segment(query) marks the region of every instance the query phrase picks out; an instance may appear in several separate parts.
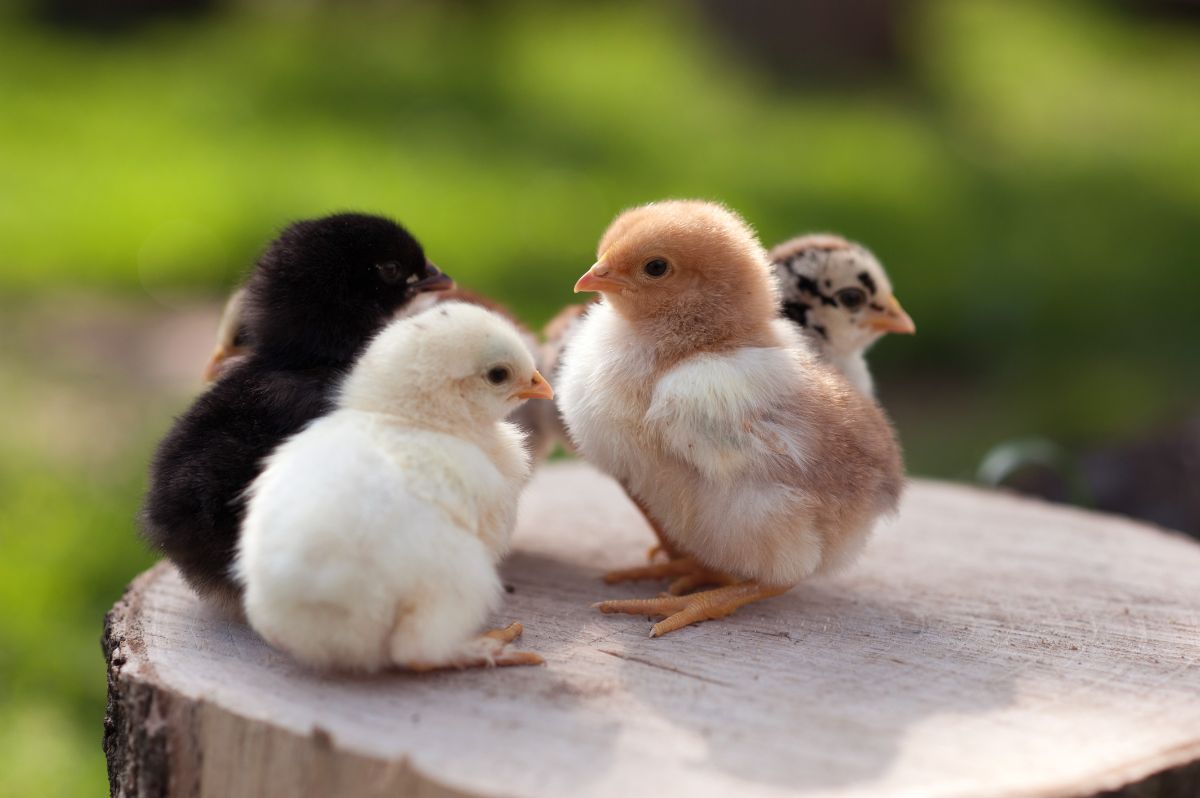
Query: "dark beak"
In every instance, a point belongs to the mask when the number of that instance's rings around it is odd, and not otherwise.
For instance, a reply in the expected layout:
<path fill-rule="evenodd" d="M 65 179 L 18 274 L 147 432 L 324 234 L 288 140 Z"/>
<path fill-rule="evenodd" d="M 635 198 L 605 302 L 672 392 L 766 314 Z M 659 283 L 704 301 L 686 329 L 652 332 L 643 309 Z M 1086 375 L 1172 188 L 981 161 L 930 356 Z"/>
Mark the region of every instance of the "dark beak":
<path fill-rule="evenodd" d="M 417 293 L 448 290 L 454 287 L 454 281 L 431 262 L 426 261 L 426 275 L 421 278 L 410 283 L 408 287 L 413 294 Z"/>

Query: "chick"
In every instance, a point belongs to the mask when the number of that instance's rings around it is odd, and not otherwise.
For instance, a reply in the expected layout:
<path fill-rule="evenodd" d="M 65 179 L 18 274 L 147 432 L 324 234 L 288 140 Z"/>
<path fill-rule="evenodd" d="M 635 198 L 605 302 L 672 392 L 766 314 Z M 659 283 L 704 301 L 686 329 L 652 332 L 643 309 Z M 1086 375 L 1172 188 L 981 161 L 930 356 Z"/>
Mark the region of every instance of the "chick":
<path fill-rule="evenodd" d="M 531 471 L 520 429 L 502 419 L 526 399 L 554 397 L 515 328 L 500 316 L 470 303 L 445 303 L 389 325 L 370 345 L 347 378 L 333 412 L 309 425 L 272 453 L 251 489 L 235 567 L 249 623 L 269 642 L 312 667 L 374 671 L 393 666 L 417 668 L 536 664 L 542 661 L 536 654 L 509 650 L 505 645 L 521 633 L 520 625 L 474 637 L 504 592 L 495 567 L 509 545 L 519 494 Z"/>
<path fill-rule="evenodd" d="M 180 416 L 159 447 L 151 465 L 149 485 L 140 517 L 144 536 L 171 559 L 198 593 L 235 608 L 239 592 L 229 572 L 245 507 L 243 493 L 258 473 L 262 459 L 286 438 L 331 409 L 333 391 L 372 336 L 390 320 L 397 309 L 421 292 L 449 288 L 450 280 L 427 261 L 419 242 L 394 222 L 375 216 L 344 214 L 292 224 L 266 249 L 247 285 L 240 316 L 254 348 Z"/>
<path fill-rule="evenodd" d="M 552 318 L 543 329 L 544 343 L 541 350 L 541 362 L 551 381 L 557 384 L 563 353 L 570 340 L 578 330 L 582 320 L 593 300 L 583 303 L 567 305 Z M 545 441 L 547 454 L 560 444 L 568 451 L 573 451 L 573 445 L 556 402 L 534 404 L 541 414 L 534 420 Z"/>
<path fill-rule="evenodd" d="M 219 325 L 217 346 L 204 372 L 205 381 L 214 381 L 242 359 L 249 350 L 248 336 L 241 318 L 244 288 L 239 288 L 228 300 Z M 425 294 L 416 298 L 399 311 L 398 316 L 410 316 L 424 311 L 440 302 L 461 301 L 480 306 L 500 314 L 516 326 L 524 342 L 541 369 L 543 365 L 543 348 L 536 336 L 510 311 L 502 305 L 481 295 L 455 286 L 447 290 Z M 536 463 L 546 458 L 560 439 L 558 431 L 560 424 L 552 403 L 526 403 L 517 408 L 510 420 L 518 424 L 526 434 L 526 443 Z"/>
<path fill-rule="evenodd" d="M 218 327 L 216 344 L 202 375 L 205 382 L 213 382 L 243 359 L 249 350 L 248 334 L 243 319 L 246 290 L 245 286 L 241 286 L 232 293 L 225 304 Z"/>
<path fill-rule="evenodd" d="M 885 333 L 915 333 L 915 324 L 896 299 L 886 272 L 872 253 L 861 245 L 831 234 L 810 234 L 791 239 L 774 247 L 769 254 L 781 284 L 784 314 L 805 330 L 817 351 L 842 372 L 854 386 L 868 396 L 874 396 L 873 381 L 865 359 L 865 352 Z"/>
<path fill-rule="evenodd" d="M 466 302 L 492 311 L 507 319 L 517 330 L 521 339 L 533 357 L 538 368 L 546 372 L 542 346 L 535 334 L 530 330 L 507 308 L 498 302 L 477 293 L 457 287 L 447 291 L 421 298 L 402 310 L 400 315 L 412 315 L 442 302 Z M 552 422 L 554 417 L 553 404 L 544 402 L 522 403 L 508 419 L 518 425 L 525 434 L 526 444 L 536 464 L 551 454 L 556 441 Z"/>
<path fill-rule="evenodd" d="M 847 565 L 862 547 L 878 517 L 895 510 L 903 483 L 901 456 L 890 424 L 876 404 L 812 351 L 798 328 L 778 313 L 778 285 L 766 253 L 746 223 L 723 207 L 699 201 L 666 201 L 633 209 L 618 216 L 600 241 L 598 261 L 577 283 L 574 290 L 601 292 L 604 300 L 591 308 L 567 346 L 560 375 L 559 404 L 570 433 L 582 455 L 617 479 L 645 514 L 673 558 L 670 562 L 609 574 L 609 581 L 679 576 L 671 591 L 678 594 L 705 584 L 722 584 L 718 589 L 646 600 L 601 602 L 601 611 L 669 616 L 651 629 L 654 637 L 705 619 L 721 618 L 747 603 L 783 593 L 808 576 Z"/>

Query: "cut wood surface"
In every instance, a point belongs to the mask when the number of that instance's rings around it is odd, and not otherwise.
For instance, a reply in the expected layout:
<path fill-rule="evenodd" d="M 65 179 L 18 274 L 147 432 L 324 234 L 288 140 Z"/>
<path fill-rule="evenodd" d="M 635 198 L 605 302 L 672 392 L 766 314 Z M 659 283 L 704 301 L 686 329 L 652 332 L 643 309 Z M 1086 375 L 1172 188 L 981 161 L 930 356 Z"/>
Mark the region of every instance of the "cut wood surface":
<path fill-rule="evenodd" d="M 523 498 L 514 552 L 503 569 L 512 591 L 494 623 L 524 622 L 524 646 L 545 655 L 546 666 L 373 677 L 326 676 L 306 670 L 263 643 L 249 628 L 203 605 L 164 564 L 139 577 L 110 615 L 105 635 L 111 694 L 105 741 L 114 793 L 147 796 L 471 795 L 476 796 L 1075 796 L 1118 790 L 1137 795 L 1200 795 L 1200 546 L 1181 536 L 1124 520 L 953 485 L 916 480 L 909 487 L 899 518 L 881 527 L 860 562 L 845 574 L 800 586 L 785 596 L 744 608 L 732 617 L 651 639 L 647 619 L 598 613 L 589 604 L 602 599 L 656 594 L 660 584 L 604 586 L 602 570 L 643 563 L 651 532 L 615 484 L 580 463 L 544 466 Z"/>

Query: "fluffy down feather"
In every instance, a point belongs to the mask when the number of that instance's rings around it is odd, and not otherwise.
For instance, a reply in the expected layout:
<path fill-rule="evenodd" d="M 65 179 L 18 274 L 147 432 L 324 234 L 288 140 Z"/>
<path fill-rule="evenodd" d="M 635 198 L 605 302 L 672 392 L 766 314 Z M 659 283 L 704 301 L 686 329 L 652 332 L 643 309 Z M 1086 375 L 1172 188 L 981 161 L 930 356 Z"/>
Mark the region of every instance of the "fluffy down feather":
<path fill-rule="evenodd" d="M 252 348 L 179 418 L 156 450 L 140 519 L 143 535 L 176 564 L 190 585 L 207 598 L 230 608 L 239 606 L 238 589 L 228 577 L 244 512 L 243 493 L 259 472 L 264 458 L 289 436 L 331 409 L 334 390 L 365 346 L 399 308 L 423 291 L 448 287 L 450 281 L 428 262 L 418 241 L 392 220 L 360 214 L 342 214 L 291 224 L 263 253 L 240 299 L 230 310 L 239 324 L 224 327 L 227 332 L 242 326 Z"/>
<path fill-rule="evenodd" d="M 864 246 L 832 234 L 810 234 L 791 239 L 774 247 L 769 254 L 782 288 L 782 313 L 801 328 L 815 350 L 842 373 L 857 389 L 869 396 L 874 395 L 874 383 L 864 355 L 886 333 L 915 333 L 915 324 L 896 299 L 890 279 L 879 260 Z"/>
<path fill-rule="evenodd" d="M 814 352 L 793 324 L 777 316 L 777 284 L 767 256 L 744 221 L 722 207 L 700 202 L 662 202 L 628 211 L 616 220 L 600 242 L 598 263 L 578 283 L 578 290 L 600 290 L 605 300 L 591 308 L 568 344 L 561 367 L 559 405 L 571 435 L 582 455 L 615 477 L 645 511 L 673 551 L 733 580 L 749 582 L 776 592 L 818 572 L 832 570 L 849 562 L 862 546 L 877 518 L 895 508 L 902 485 L 902 464 L 894 435 L 880 408 Z"/>
<path fill-rule="evenodd" d="M 515 329 L 500 317 L 472 304 L 447 303 L 393 323 L 372 342 L 345 382 L 336 410 L 295 435 L 272 454 L 251 488 L 235 566 L 249 623 L 268 641 L 313 667 L 374 671 L 391 666 L 429 667 L 484 664 L 532 664 L 537 656 L 508 650 L 493 637 L 474 637 L 504 592 L 495 567 L 507 549 L 519 495 L 531 469 L 520 430 L 502 419 L 526 398 L 552 396 Z"/>

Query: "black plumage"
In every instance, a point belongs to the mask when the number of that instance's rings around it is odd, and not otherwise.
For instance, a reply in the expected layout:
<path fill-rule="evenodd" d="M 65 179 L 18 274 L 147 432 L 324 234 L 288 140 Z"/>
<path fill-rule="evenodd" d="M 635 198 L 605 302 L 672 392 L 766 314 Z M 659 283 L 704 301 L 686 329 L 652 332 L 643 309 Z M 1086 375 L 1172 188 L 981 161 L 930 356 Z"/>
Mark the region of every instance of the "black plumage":
<path fill-rule="evenodd" d="M 180 417 L 160 445 L 151 465 L 149 487 L 141 514 L 142 534 L 177 565 L 195 590 L 219 600 L 236 600 L 239 592 L 229 573 L 245 508 L 242 494 L 259 472 L 262 460 L 282 441 L 331 409 L 334 390 L 367 343 L 416 293 L 450 287 L 451 282 L 427 261 L 421 246 L 407 231 L 388 219 L 360 214 L 342 214 L 292 224 L 266 249 L 248 283 L 243 322 L 253 348 L 250 354 L 226 373 Z"/>

